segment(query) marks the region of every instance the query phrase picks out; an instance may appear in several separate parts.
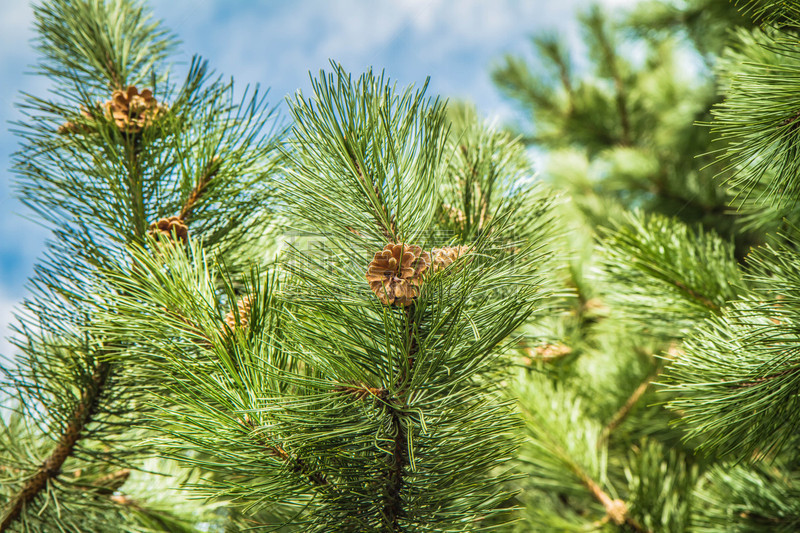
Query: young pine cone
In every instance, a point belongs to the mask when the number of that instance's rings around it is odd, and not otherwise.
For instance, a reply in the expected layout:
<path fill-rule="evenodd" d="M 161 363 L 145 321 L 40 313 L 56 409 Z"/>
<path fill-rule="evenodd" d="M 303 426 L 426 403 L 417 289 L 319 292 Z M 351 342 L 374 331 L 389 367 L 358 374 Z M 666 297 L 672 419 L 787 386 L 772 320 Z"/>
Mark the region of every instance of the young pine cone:
<path fill-rule="evenodd" d="M 249 327 L 250 316 L 252 305 L 252 300 L 250 296 L 245 296 L 237 301 L 237 309 L 229 311 L 225 317 L 225 321 L 228 327 L 233 330 L 240 325 L 245 329 Z M 238 322 L 237 319 L 237 314 L 238 316 Z"/>
<path fill-rule="evenodd" d="M 470 247 L 465 245 L 458 246 L 452 247 L 435 248 L 432 250 L 433 256 L 433 271 L 438 272 L 448 267 L 457 259 L 461 256 L 466 254 L 470 251 Z"/>
<path fill-rule="evenodd" d="M 182 219 L 176 216 L 173 216 L 168 218 L 163 218 L 151 224 L 149 228 L 149 234 L 159 240 L 165 239 L 172 239 L 173 231 L 180 241 L 184 243 L 188 242 L 188 228 Z"/>
<path fill-rule="evenodd" d="M 372 290 L 384 305 L 410 306 L 419 293 L 423 275 L 430 266 L 431 262 L 430 254 L 417 245 L 387 244 L 382 251 L 375 254 L 373 261 L 369 264 L 366 278 Z"/>
<path fill-rule="evenodd" d="M 442 212 L 445 220 L 454 223 L 458 226 L 463 226 L 466 221 L 466 216 L 464 212 L 453 206 L 449 204 L 442 204 Z"/>
<path fill-rule="evenodd" d="M 69 121 L 58 128 L 57 133 L 62 134 L 79 134 L 91 132 L 91 128 L 85 124 Z M 87 109 L 81 105 L 81 116 L 87 121 L 91 121 L 93 117 L 92 113 Z"/>
<path fill-rule="evenodd" d="M 119 129 L 125 133 L 140 133 L 144 127 L 149 125 L 164 112 L 164 108 L 155 99 L 151 90 L 146 89 L 139 93 L 136 87 L 131 86 L 124 90 L 115 90 L 112 94 L 112 99 L 105 103 L 105 113 L 107 118 L 114 121 Z"/>
<path fill-rule="evenodd" d="M 535 360 L 548 361 L 553 361 L 572 353 L 572 348 L 562 343 L 551 344 L 547 344 L 541 345 L 530 351 L 531 355 L 535 355 Z"/>

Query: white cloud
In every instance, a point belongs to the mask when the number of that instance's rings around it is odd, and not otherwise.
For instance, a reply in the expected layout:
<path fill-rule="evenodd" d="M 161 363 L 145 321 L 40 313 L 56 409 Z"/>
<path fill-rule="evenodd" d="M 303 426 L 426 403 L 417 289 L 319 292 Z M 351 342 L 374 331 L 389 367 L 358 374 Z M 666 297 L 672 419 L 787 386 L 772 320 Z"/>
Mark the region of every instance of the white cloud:
<path fill-rule="evenodd" d="M 221 0 L 201 3 L 200 10 L 187 0 L 177 0 L 168 4 L 156 3 L 156 15 L 166 19 L 167 25 L 182 30 L 186 52 L 200 52 L 218 70 L 233 76 L 240 84 L 258 82 L 273 89 L 271 101 L 279 103 L 283 96 L 308 89 L 308 73 L 328 68 L 328 59 L 335 59 L 355 74 L 369 67 L 384 70 L 401 85 L 421 83 L 429 74 L 432 78 L 430 93 L 473 100 L 483 113 L 494 117 L 511 115 L 515 112 L 501 97 L 490 81 L 489 66 L 506 52 L 517 54 L 529 52 L 528 35 L 551 28 L 565 34 L 571 42 L 577 37 L 574 20 L 575 9 L 590 5 L 584 0 L 551 0 L 544 2 L 517 0 L 462 0 L 458 2 L 443 0 L 399 0 L 382 2 L 309 0 L 291 3 L 256 4 L 258 8 L 238 9 Z"/>

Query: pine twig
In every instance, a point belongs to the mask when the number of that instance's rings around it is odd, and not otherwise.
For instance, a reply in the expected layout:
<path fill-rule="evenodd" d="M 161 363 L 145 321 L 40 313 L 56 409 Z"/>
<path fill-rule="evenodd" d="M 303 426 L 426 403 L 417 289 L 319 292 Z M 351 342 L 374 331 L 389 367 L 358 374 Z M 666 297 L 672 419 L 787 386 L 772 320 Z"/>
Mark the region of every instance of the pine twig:
<path fill-rule="evenodd" d="M 127 468 L 112 472 L 97 479 L 92 483 L 80 488 L 84 491 L 92 491 L 98 494 L 111 495 L 127 481 L 130 475 L 131 470 Z M 76 477 L 78 477 L 80 471 L 76 472 Z"/>
<path fill-rule="evenodd" d="M 717 314 L 721 314 L 721 307 L 712 301 L 699 293 L 679 280 L 674 280 L 672 284 L 689 296 L 703 304 L 706 307 L 710 309 Z"/>
<path fill-rule="evenodd" d="M 745 388 L 755 386 L 768 381 L 781 377 L 799 372 L 800 372 L 800 367 L 795 366 L 795 367 L 785 369 L 781 371 L 764 376 L 758 378 L 752 381 L 743 382 L 735 384 L 735 388 Z"/>
<path fill-rule="evenodd" d="M 389 391 L 384 388 L 374 387 L 370 387 L 365 384 L 361 383 L 360 384 L 354 385 L 338 386 L 333 390 L 347 394 L 348 394 L 360 400 L 364 400 L 370 397 L 376 398 L 382 400 L 386 399 Z"/>
<path fill-rule="evenodd" d="M 612 499 L 608 494 L 603 491 L 601 487 L 582 470 L 576 464 L 573 469 L 596 500 L 602 504 L 606 511 L 606 516 L 617 525 L 627 525 L 639 533 L 652 533 L 632 517 L 628 513 L 628 508 L 626 502 L 620 499 Z"/>
<path fill-rule="evenodd" d="M 643 381 L 639 385 L 619 410 L 614 415 L 611 420 L 602 431 L 597 443 L 598 448 L 602 446 L 610 436 L 612 432 L 618 428 L 647 390 L 651 384 L 655 381 L 664 369 L 664 365 L 660 365 L 656 371 Z M 668 361 L 674 359 L 682 353 L 674 342 L 666 352 Z"/>
<path fill-rule="evenodd" d="M 660 370 L 643 380 L 623 405 L 614 415 L 611 420 L 604 428 L 597 442 L 597 448 L 601 447 L 608 439 L 611 433 L 618 428 L 644 394 L 651 384 L 660 374 Z"/>
<path fill-rule="evenodd" d="M 630 146 L 632 134 L 630 120 L 628 98 L 625 87 L 624 81 L 617 62 L 617 54 L 609 39 L 611 38 L 606 34 L 604 24 L 602 19 L 598 18 L 596 22 L 597 23 L 596 32 L 598 43 L 601 48 L 605 63 L 608 67 L 614 83 L 615 91 L 615 101 L 620 121 L 621 133 L 620 144 L 623 146 Z"/>
<path fill-rule="evenodd" d="M 385 523 L 390 527 L 390 531 L 395 532 L 403 531 L 398 520 L 404 515 L 401 496 L 400 494 L 404 484 L 404 478 L 405 468 L 408 463 L 409 454 L 406 430 L 397 410 L 392 409 L 392 425 L 395 431 L 392 456 L 388 460 L 389 469 L 386 478 L 387 484 L 384 499 L 383 515 Z"/>
<path fill-rule="evenodd" d="M 50 480 L 54 479 L 61 474 L 61 468 L 68 457 L 72 455 L 77 444 L 85 428 L 91 420 L 95 412 L 99 398 L 110 373 L 110 365 L 106 362 L 100 362 L 95 368 L 90 382 L 81 394 L 81 398 L 76 407 L 71 420 L 62 434 L 56 447 L 50 455 L 40 466 L 36 474 L 27 481 L 20 492 L 11 500 L 4 517 L 0 523 L 0 533 L 6 531 L 19 517 L 24 507 L 31 503 L 46 487 Z"/>
<path fill-rule="evenodd" d="M 212 179 L 218 172 L 220 168 L 220 158 L 214 155 L 209 162 L 195 187 L 191 191 L 178 216 L 185 223 L 201 196 Z"/>
<path fill-rule="evenodd" d="M 258 439 L 271 455 L 279 458 L 288 464 L 293 463 L 291 470 L 296 473 L 300 473 L 307 477 L 313 485 L 319 487 L 328 485 L 327 477 L 322 474 L 313 470 L 303 459 L 297 457 L 293 457 L 280 446 L 267 442 L 262 439 Z M 255 423 L 247 414 L 238 421 L 246 428 L 252 431 L 258 429 Z"/>
<path fill-rule="evenodd" d="M 345 148 L 360 180 L 365 187 L 372 187 L 375 193 L 377 199 L 381 207 L 382 213 L 377 212 L 375 205 L 370 202 L 372 205 L 372 215 L 388 242 L 394 242 L 397 240 L 396 235 L 397 234 L 395 221 L 393 215 L 390 217 L 380 189 L 370 177 L 369 181 L 362 170 L 352 149 L 345 138 Z M 389 225 L 388 226 L 381 218 L 381 213 Z"/>

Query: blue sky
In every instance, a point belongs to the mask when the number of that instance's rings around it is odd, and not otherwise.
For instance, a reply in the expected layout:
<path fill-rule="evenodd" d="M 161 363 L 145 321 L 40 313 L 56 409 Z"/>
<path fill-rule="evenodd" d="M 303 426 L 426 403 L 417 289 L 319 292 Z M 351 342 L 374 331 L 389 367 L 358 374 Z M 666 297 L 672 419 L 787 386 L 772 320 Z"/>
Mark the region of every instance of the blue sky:
<path fill-rule="evenodd" d="M 335 59 L 355 74 L 369 67 L 383 69 L 401 85 L 423 82 L 430 75 L 430 94 L 473 101 L 483 115 L 501 122 L 513 119 L 515 111 L 491 85 L 489 67 L 506 53 L 530 53 L 528 35 L 542 31 L 560 32 L 573 44 L 579 40 L 574 14 L 590 5 L 589 0 L 248 0 L 150 0 L 153 11 L 183 42 L 176 60 L 187 62 L 194 52 L 204 57 L 218 73 L 233 77 L 239 85 L 256 84 L 270 88 L 270 101 L 280 105 L 284 96 L 309 87 L 308 74 L 328 67 L 328 59 Z M 26 295 L 26 283 L 50 233 L 28 218 L 30 213 L 13 197 L 10 168 L 16 141 L 8 130 L 9 122 L 21 118 L 14 105 L 20 90 L 43 96 L 47 88 L 46 81 L 24 73 L 36 59 L 29 42 L 33 38 L 31 9 L 26 0 L 1 0 L 0 9 L 0 175 L 0 337 L 5 337 L 14 306 Z M 627 7 L 637 0 L 602 0 L 608 8 Z M 0 339 L 0 354 L 8 355 L 9 343 Z"/>

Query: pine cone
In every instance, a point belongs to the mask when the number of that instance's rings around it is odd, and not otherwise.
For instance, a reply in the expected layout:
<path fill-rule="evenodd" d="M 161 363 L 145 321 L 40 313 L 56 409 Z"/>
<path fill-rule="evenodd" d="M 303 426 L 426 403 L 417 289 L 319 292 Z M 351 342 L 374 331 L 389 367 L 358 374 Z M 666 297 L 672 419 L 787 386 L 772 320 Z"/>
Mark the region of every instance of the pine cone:
<path fill-rule="evenodd" d="M 245 329 L 249 327 L 250 314 L 252 306 L 252 300 L 250 296 L 245 296 L 238 300 L 236 314 L 233 310 L 229 311 L 225 318 L 225 322 L 230 329 L 233 330 L 240 325 Z M 238 323 L 237 320 L 237 313 L 238 315 Z"/>
<path fill-rule="evenodd" d="M 149 234 L 159 240 L 164 238 L 172 240 L 173 230 L 181 242 L 186 243 L 188 240 L 188 228 L 182 219 L 176 216 L 174 216 L 167 218 L 163 218 L 151 224 L 149 228 Z"/>
<path fill-rule="evenodd" d="M 457 208 L 449 204 L 442 204 L 442 209 L 443 215 L 447 221 L 457 224 L 458 226 L 462 226 L 466 221 L 466 216 L 464 212 Z"/>
<path fill-rule="evenodd" d="M 69 121 L 58 128 L 57 133 L 62 134 L 87 133 L 91 128 L 85 124 Z M 89 111 L 89 110 L 81 106 L 81 115 L 88 121 L 93 120 L 93 116 Z"/>
<path fill-rule="evenodd" d="M 140 133 L 143 128 L 148 126 L 165 111 L 165 108 L 156 101 L 151 90 L 145 89 L 140 94 L 135 86 L 129 86 L 126 91 L 116 89 L 112 94 L 112 99 L 105 103 L 105 113 L 107 118 L 114 121 L 119 129 L 125 133 Z"/>
<path fill-rule="evenodd" d="M 408 306 L 418 297 L 423 275 L 430 266 L 431 262 L 430 254 L 418 246 L 401 244 L 387 244 L 382 251 L 375 254 L 373 261 L 369 264 L 366 278 L 372 290 L 384 305 Z"/>
<path fill-rule="evenodd" d="M 536 347 L 534 351 L 538 359 L 546 361 L 558 359 L 571 353 L 572 348 L 562 343 L 557 343 L 555 344 L 546 344 Z"/>
<path fill-rule="evenodd" d="M 452 247 L 435 248 L 432 250 L 433 256 L 433 271 L 438 272 L 448 267 L 457 259 L 461 256 L 466 254 L 470 251 L 470 247 L 465 245 L 458 246 Z"/>

